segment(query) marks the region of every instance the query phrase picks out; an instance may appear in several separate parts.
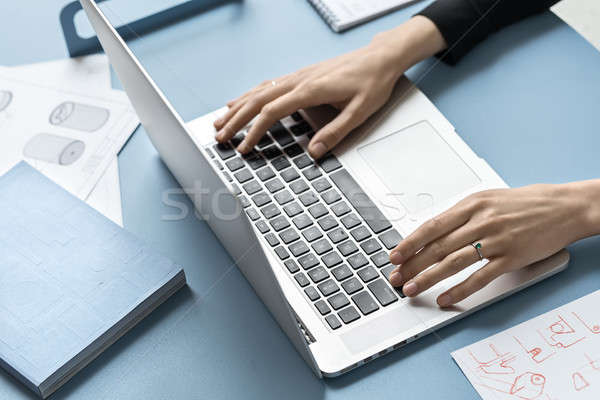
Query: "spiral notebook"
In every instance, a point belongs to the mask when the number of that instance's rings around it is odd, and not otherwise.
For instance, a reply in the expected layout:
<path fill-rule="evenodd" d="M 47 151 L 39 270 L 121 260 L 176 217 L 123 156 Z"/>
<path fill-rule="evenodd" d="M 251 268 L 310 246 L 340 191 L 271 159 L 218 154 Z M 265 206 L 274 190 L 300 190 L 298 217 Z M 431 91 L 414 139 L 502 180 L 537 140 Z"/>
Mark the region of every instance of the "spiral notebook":
<path fill-rule="evenodd" d="M 406 5 L 413 3 L 419 0 L 317 0 L 308 0 L 331 27 L 336 32 L 340 32 L 398 9 Z"/>

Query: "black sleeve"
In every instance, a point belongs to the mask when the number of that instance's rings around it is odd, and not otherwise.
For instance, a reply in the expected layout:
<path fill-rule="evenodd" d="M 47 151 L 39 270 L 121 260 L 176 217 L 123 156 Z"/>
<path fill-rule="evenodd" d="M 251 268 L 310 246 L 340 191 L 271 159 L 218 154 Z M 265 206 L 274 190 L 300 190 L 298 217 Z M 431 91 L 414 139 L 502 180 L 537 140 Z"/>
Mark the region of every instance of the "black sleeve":
<path fill-rule="evenodd" d="M 539 12 L 546 10 L 560 0 L 437 0 L 418 14 L 428 18 L 438 27 L 448 46 L 447 50 L 438 55 L 447 63 L 454 64 L 478 43 L 492 33 L 497 31 L 506 26 Z"/>

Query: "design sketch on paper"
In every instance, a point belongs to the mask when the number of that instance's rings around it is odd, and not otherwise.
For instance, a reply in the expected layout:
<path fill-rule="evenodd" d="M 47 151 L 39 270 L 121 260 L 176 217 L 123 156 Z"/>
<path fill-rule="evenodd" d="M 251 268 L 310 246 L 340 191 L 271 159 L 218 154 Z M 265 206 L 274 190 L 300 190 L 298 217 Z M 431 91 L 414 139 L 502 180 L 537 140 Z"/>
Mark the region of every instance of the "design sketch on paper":
<path fill-rule="evenodd" d="M 108 120 L 110 115 L 110 111 L 104 108 L 71 102 L 63 102 L 56 107 L 52 112 L 49 118 L 50 124 L 66 128 L 87 132 L 93 132 L 98 130 L 104 126 Z"/>
<path fill-rule="evenodd" d="M 76 162 L 83 154 L 85 150 L 85 143 L 79 140 L 46 133 L 40 133 L 29 140 L 24 148 L 23 153 L 25 157 L 56 164 L 64 166 L 68 166 Z"/>

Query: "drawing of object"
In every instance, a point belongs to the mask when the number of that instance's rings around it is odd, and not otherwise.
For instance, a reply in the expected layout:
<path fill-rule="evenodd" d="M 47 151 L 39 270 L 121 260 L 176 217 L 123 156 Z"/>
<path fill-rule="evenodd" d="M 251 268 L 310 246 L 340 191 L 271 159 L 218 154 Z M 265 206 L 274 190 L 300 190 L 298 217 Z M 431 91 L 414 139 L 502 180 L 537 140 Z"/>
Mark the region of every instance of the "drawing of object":
<path fill-rule="evenodd" d="M 579 336 L 575 330 L 560 314 L 557 321 L 553 323 L 547 328 L 543 330 L 543 332 L 538 331 L 549 345 L 561 348 L 567 348 L 586 338 L 583 336 Z"/>
<path fill-rule="evenodd" d="M 520 346 L 532 359 L 534 361 L 539 364 L 541 363 L 555 354 L 556 354 L 555 350 L 546 343 L 543 339 L 538 337 L 539 343 L 529 345 L 525 343 L 526 339 L 521 340 L 515 336 L 512 336 L 515 340 Z"/>
<path fill-rule="evenodd" d="M 65 166 L 71 165 L 79 159 L 83 154 L 85 149 L 85 145 L 82 141 L 60 136 L 44 133 L 40 133 L 29 140 L 23 151 L 24 156 L 30 158 Z"/>
<path fill-rule="evenodd" d="M 512 374 L 516 372 L 509 364 L 517 358 L 510 353 L 501 354 L 496 348 L 493 344 L 489 344 L 489 348 L 493 351 L 493 358 L 488 361 L 480 361 L 470 350 L 469 352 L 471 356 L 475 361 L 478 365 L 477 370 L 486 374 L 495 375 L 493 374 L 499 375 Z"/>
<path fill-rule="evenodd" d="M 596 371 L 600 371 L 600 359 L 595 359 L 597 360 L 592 359 L 588 354 L 585 354 L 585 356 L 588 361 L 588 362 L 592 369 Z"/>
<path fill-rule="evenodd" d="M 13 96 L 11 91 L 0 90 L 0 112 L 4 111 L 9 106 L 12 101 Z"/>
<path fill-rule="evenodd" d="M 110 114 L 109 110 L 104 108 L 71 102 L 63 102 L 53 110 L 48 121 L 53 125 L 89 132 L 93 132 L 101 128 L 108 120 Z"/>
<path fill-rule="evenodd" d="M 508 394 L 517 398 L 527 400 L 531 400 L 536 399 L 543 395 L 546 379 L 544 376 L 538 373 L 530 372 L 526 372 L 510 380 L 506 381 L 506 380 L 495 378 L 488 376 L 480 376 L 481 380 L 481 385 L 493 390 Z"/>
<path fill-rule="evenodd" d="M 593 334 L 600 334 L 600 324 L 594 324 L 586 322 L 580 315 L 574 312 L 571 313 Z"/>
<path fill-rule="evenodd" d="M 580 372 L 577 372 L 572 374 L 572 378 L 573 386 L 576 391 L 580 391 L 584 389 L 590 385 L 589 382 L 588 383 Z"/>

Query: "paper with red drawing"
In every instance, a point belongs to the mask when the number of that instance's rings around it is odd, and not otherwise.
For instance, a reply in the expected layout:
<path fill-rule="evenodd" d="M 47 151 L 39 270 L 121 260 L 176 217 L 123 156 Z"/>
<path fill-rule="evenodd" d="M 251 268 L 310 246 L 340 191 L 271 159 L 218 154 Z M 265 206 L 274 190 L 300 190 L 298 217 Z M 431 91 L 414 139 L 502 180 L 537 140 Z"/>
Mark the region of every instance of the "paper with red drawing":
<path fill-rule="evenodd" d="M 569 400 L 600 399 L 600 290 L 476 343 L 453 352 L 452 356 L 470 382 L 484 400 L 516 400 L 520 399 Z"/>

